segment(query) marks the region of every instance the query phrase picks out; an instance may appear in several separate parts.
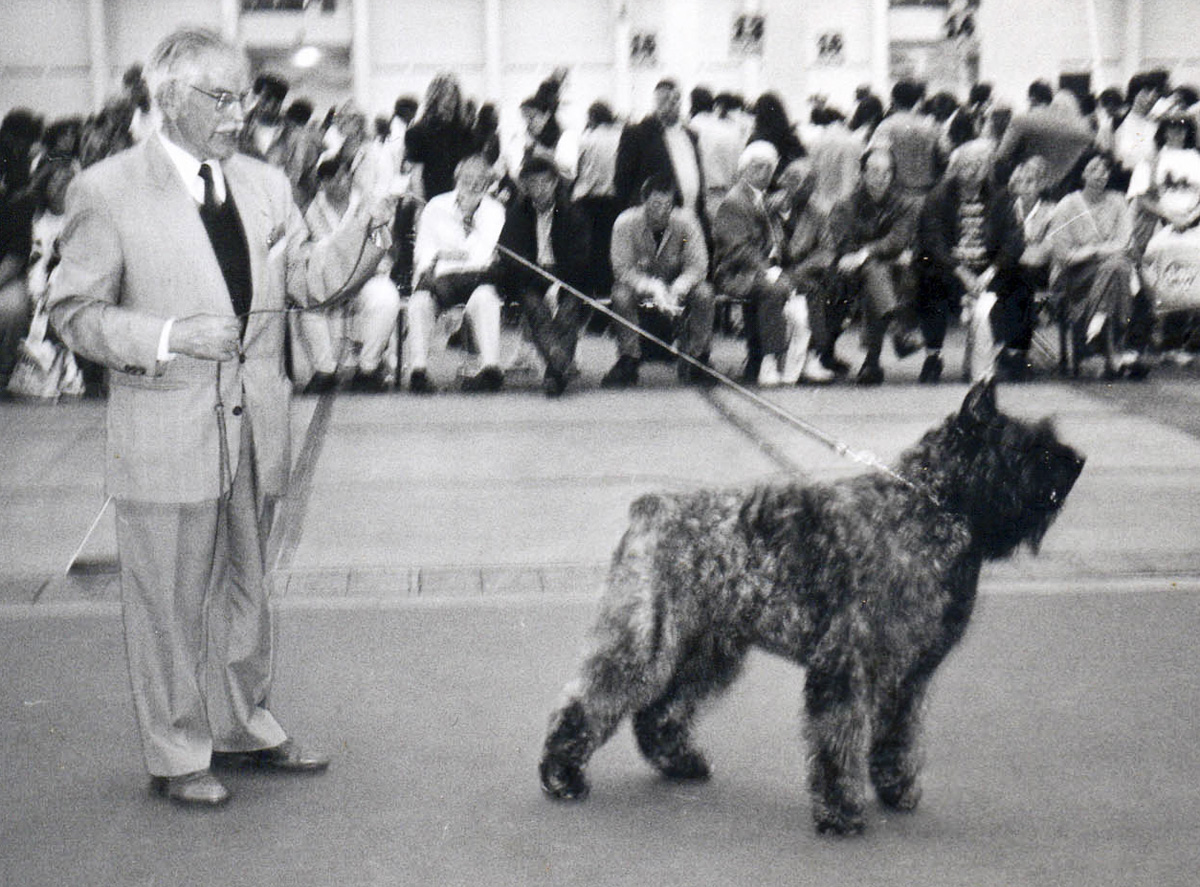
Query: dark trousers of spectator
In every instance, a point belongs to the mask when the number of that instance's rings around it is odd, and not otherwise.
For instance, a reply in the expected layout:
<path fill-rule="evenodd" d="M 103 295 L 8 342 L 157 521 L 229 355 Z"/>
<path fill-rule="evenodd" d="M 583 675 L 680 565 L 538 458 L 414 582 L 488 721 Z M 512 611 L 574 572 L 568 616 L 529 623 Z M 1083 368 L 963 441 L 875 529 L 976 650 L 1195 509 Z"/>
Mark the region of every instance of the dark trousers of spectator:
<path fill-rule="evenodd" d="M 581 300 L 565 291 L 560 289 L 556 308 L 545 298 L 550 285 L 543 287 L 530 287 L 522 291 L 519 298 L 523 317 L 530 339 L 549 370 L 561 374 L 566 372 L 574 359 L 581 327 L 584 321 L 584 307 Z"/>
<path fill-rule="evenodd" d="M 940 350 L 943 346 L 950 318 L 959 312 L 965 289 L 960 280 L 951 272 L 942 273 L 934 270 L 925 270 L 919 274 L 915 301 L 916 317 L 926 348 Z"/>
<path fill-rule="evenodd" d="M 911 295 L 912 285 L 908 279 L 909 269 L 898 267 L 894 262 L 868 259 L 856 272 L 840 275 L 842 286 L 857 290 L 862 318 L 862 346 L 865 352 L 864 363 L 878 366 L 886 333 L 894 316 L 905 327 L 915 324 L 915 309 Z"/>
<path fill-rule="evenodd" d="M 411 197 L 405 197 L 397 206 L 393 231 L 394 249 L 394 261 L 391 271 L 391 277 L 403 298 L 411 295 L 413 288 L 412 276 L 414 268 L 415 223 L 418 210 L 418 201 Z"/>
<path fill-rule="evenodd" d="M 790 278 L 784 276 L 773 283 L 769 282 L 760 273 L 746 298 L 748 303 L 743 312 L 747 344 L 747 374 L 755 374 L 764 356 L 773 355 L 783 359 L 787 350 L 787 324 L 782 310 L 793 291 Z"/>
<path fill-rule="evenodd" d="M 1024 352 L 1030 348 L 1037 323 L 1036 293 L 1048 287 L 1049 268 L 1045 267 L 1036 268 L 1024 267 L 997 274 L 992 287 L 998 298 L 990 316 L 993 337 L 997 343 L 1011 350 Z"/>
<path fill-rule="evenodd" d="M 621 209 L 615 197 L 583 197 L 576 204 L 587 220 L 590 234 L 590 257 L 591 279 L 589 289 L 590 294 L 602 297 L 610 295 L 613 287 L 613 275 L 610 259 L 611 240 L 613 227 Z"/>
<path fill-rule="evenodd" d="M 20 342 L 28 334 L 32 312 L 32 304 L 23 272 L 0 288 L 0 385 L 6 383 L 17 361 L 20 351 Z"/>
<path fill-rule="evenodd" d="M 706 281 L 701 281 L 682 299 L 683 311 L 677 337 L 680 350 L 692 357 L 707 359 L 711 350 L 714 322 L 715 298 L 712 286 Z M 613 311 L 636 327 L 638 323 L 638 310 L 643 298 L 636 290 L 624 283 L 618 282 L 613 285 L 611 307 Z M 641 353 L 641 338 L 638 333 L 623 324 L 618 324 L 616 331 L 619 355 L 640 359 Z"/>

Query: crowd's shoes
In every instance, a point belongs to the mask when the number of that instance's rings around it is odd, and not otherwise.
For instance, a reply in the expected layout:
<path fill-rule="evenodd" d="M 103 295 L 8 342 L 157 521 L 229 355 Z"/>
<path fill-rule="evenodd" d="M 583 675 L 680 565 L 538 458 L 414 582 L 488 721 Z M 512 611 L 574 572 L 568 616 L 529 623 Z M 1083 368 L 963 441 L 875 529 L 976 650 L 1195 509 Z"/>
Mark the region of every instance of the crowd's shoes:
<path fill-rule="evenodd" d="M 826 368 L 815 354 L 810 354 L 806 359 L 796 384 L 829 384 L 837 378 L 837 374 L 832 370 Z"/>
<path fill-rule="evenodd" d="M 1033 377 L 1033 366 L 1026 352 L 1014 349 L 1004 348 L 997 357 L 995 367 L 995 374 L 997 379 L 1004 382 L 1016 383 L 1030 381 Z"/>
<path fill-rule="evenodd" d="M 548 367 L 545 371 L 542 386 L 544 394 L 548 397 L 552 398 L 556 398 L 562 395 L 566 390 L 568 383 L 568 378 L 565 372 L 558 371 Z"/>
<path fill-rule="evenodd" d="M 917 352 L 922 346 L 923 342 L 920 333 L 914 329 L 905 328 L 894 331 L 892 339 L 894 350 L 898 358 L 903 359 Z"/>
<path fill-rule="evenodd" d="M 391 389 L 386 366 L 382 365 L 374 371 L 370 372 L 357 371 L 351 381 L 350 388 L 353 392 L 366 393 L 386 393 Z"/>
<path fill-rule="evenodd" d="M 169 777 L 155 776 L 151 778 L 151 791 L 183 806 L 198 808 L 209 808 L 218 807 L 228 802 L 231 793 L 207 768 L 191 773 Z"/>
<path fill-rule="evenodd" d="M 475 393 L 492 393 L 500 391 L 504 385 L 504 373 L 498 366 L 485 366 L 473 375 L 463 377 L 461 383 L 461 391 Z"/>
<path fill-rule="evenodd" d="M 1151 366 L 1139 353 L 1132 351 L 1126 351 L 1118 355 L 1115 367 L 1115 374 L 1106 378 L 1123 378 L 1138 381 L 1146 379 L 1150 372 Z"/>
<path fill-rule="evenodd" d="M 326 393 L 335 390 L 339 383 L 338 377 L 336 372 L 315 372 L 303 389 L 302 393 L 305 395 L 317 395 Z"/>
<path fill-rule="evenodd" d="M 637 385 L 639 374 L 639 362 L 637 358 L 627 355 L 620 355 L 617 360 L 601 380 L 601 387 L 611 389 L 629 388 Z"/>
<path fill-rule="evenodd" d="M 864 362 L 859 371 L 856 378 L 856 384 L 860 386 L 877 386 L 882 384 L 884 380 L 884 373 L 878 362 Z"/>
<path fill-rule="evenodd" d="M 940 354 L 929 354 L 926 358 L 920 372 L 918 381 L 922 384 L 934 384 L 940 381 L 944 365 Z"/>
<path fill-rule="evenodd" d="M 426 369 L 422 368 L 412 369 L 409 378 L 409 389 L 412 394 L 425 395 L 436 393 L 437 388 L 430 378 Z"/>
<path fill-rule="evenodd" d="M 820 356 L 819 362 L 821 367 L 831 372 L 836 376 L 845 376 L 850 372 L 851 366 L 846 362 L 840 359 L 833 353 L 828 353 Z"/>

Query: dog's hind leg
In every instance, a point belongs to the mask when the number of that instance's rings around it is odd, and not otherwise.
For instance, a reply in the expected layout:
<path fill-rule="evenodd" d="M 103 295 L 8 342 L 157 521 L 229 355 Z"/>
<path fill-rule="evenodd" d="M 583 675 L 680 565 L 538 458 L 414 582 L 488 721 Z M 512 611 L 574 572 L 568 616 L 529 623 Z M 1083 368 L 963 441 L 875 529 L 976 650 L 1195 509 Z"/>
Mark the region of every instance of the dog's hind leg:
<path fill-rule="evenodd" d="M 906 811 L 915 809 L 922 795 L 918 781 L 922 760 L 919 744 L 922 702 L 928 678 L 909 678 L 890 694 L 884 694 L 877 707 L 874 718 L 870 756 L 870 778 L 880 802 L 893 809 Z"/>
<path fill-rule="evenodd" d="M 842 835 L 860 833 L 864 827 L 866 765 L 869 724 L 868 690 L 862 663 L 847 644 L 830 643 L 808 660 L 805 689 L 806 729 L 810 747 L 810 788 L 813 818 L 818 832 Z"/>
<path fill-rule="evenodd" d="M 684 657 L 663 694 L 633 715 L 633 727 L 639 748 L 646 759 L 667 778 L 677 780 L 706 780 L 711 772 L 704 754 L 693 746 L 691 735 L 692 723 L 699 704 L 707 697 L 725 689 L 737 678 L 745 656 L 745 648 L 708 638 L 704 643 L 694 645 L 688 655 Z"/>
<path fill-rule="evenodd" d="M 649 590 L 649 583 L 627 564 L 620 564 L 612 571 L 601 614 L 593 630 L 592 649 L 581 667 L 580 676 L 564 689 L 563 701 L 552 715 L 540 766 L 541 785 L 547 794 L 558 799 L 582 799 L 589 791 L 583 770 L 591 756 L 613 733 L 625 715 L 644 706 L 663 693 L 676 669 L 677 636 L 666 601 Z"/>

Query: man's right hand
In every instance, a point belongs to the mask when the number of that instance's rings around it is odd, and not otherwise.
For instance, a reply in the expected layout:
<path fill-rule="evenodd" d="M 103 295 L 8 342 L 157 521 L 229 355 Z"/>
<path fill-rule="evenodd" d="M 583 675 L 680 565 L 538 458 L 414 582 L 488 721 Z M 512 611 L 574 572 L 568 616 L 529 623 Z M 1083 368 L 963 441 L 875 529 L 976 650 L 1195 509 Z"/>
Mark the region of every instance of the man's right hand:
<path fill-rule="evenodd" d="M 234 315 L 200 314 L 176 319 L 171 329 L 168 348 L 171 352 L 205 360 L 227 360 L 237 356 L 240 337 L 240 323 Z"/>

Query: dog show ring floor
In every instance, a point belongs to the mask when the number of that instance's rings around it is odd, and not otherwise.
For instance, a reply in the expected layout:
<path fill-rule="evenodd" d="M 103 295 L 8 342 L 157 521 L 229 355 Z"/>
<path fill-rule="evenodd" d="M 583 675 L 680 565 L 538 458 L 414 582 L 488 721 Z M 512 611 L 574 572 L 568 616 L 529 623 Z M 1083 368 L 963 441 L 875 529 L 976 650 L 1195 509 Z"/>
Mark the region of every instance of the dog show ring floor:
<path fill-rule="evenodd" d="M 1052 417 L 1061 437 L 1089 460 L 1041 551 L 984 569 L 979 602 L 965 637 L 933 679 L 926 722 L 924 796 L 916 812 L 896 815 L 871 802 L 860 838 L 819 838 L 812 828 L 801 736 L 803 670 L 765 655 L 753 655 L 743 678 L 702 714 L 697 732 L 715 773 L 707 784 L 666 783 L 639 757 L 627 726 L 590 763 L 591 795 L 584 803 L 555 803 L 541 795 L 536 768 L 548 715 L 576 663 L 629 502 L 643 492 L 802 478 L 829 479 L 865 470 L 727 389 L 682 388 L 669 365 L 648 365 L 636 390 L 602 391 L 597 382 L 613 358 L 612 341 L 589 335 L 580 345 L 581 376 L 561 400 L 544 399 L 533 377 L 492 396 L 454 393 L 450 358 L 433 368 L 447 390 L 431 397 L 334 393 L 294 401 L 294 483 L 278 514 L 269 552 L 278 641 L 272 709 L 303 744 L 333 754 L 332 769 L 318 778 L 229 773 L 233 801 L 220 811 L 182 810 L 150 795 L 138 745 L 123 648 L 111 508 L 102 509 L 103 404 L 94 400 L 48 406 L 1 402 L 0 705 L 0 885 L 429 885 L 920 885 L 930 887 L 1195 884 L 1200 866 L 1200 544 L 1200 380 L 1194 370 L 1162 370 L 1140 384 L 1057 379 L 1000 387 L 1000 408 L 1022 418 Z M 779 388 L 759 394 L 851 447 L 888 460 L 962 403 L 965 384 L 915 385 L 920 359 L 885 364 L 885 385 Z M 713 357 L 720 370 L 735 370 L 739 345 L 722 341 Z"/>

